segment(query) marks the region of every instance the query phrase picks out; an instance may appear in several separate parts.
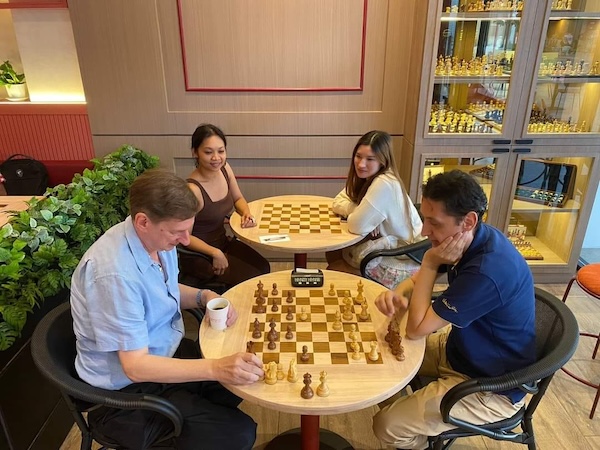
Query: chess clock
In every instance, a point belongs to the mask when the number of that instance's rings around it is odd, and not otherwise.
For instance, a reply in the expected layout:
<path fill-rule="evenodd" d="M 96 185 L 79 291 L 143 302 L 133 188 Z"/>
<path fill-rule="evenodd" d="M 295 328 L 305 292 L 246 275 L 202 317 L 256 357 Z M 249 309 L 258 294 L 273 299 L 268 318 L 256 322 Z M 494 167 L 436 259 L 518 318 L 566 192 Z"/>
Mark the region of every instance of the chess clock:
<path fill-rule="evenodd" d="M 298 268 L 291 271 L 291 282 L 292 286 L 297 287 L 322 287 L 324 283 L 324 277 L 323 272 L 319 269 L 308 269 Z"/>

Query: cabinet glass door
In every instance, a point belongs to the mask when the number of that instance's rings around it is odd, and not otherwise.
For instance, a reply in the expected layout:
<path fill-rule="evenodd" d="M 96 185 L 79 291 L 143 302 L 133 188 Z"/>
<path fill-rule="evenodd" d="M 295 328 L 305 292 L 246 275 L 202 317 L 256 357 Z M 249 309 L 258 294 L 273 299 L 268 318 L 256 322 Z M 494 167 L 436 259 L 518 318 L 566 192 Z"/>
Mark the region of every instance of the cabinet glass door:
<path fill-rule="evenodd" d="M 525 1 L 496 0 L 492 1 L 472 0 L 443 0 L 437 44 L 435 50 L 437 54 L 428 127 L 428 136 L 450 133 L 462 135 L 479 134 L 501 134 L 504 122 L 504 113 L 506 108 L 517 47 L 522 13 Z"/>
<path fill-rule="evenodd" d="M 469 174 L 474 178 L 483 189 L 488 200 L 488 209 L 483 217 L 483 221 L 494 225 L 498 217 L 490 217 L 489 211 L 496 211 L 494 207 L 489 207 L 495 200 L 493 196 L 496 192 L 494 187 L 502 185 L 504 180 L 498 179 L 497 175 L 507 172 L 501 168 L 506 166 L 506 159 L 500 160 L 498 158 L 487 156 L 473 156 L 457 157 L 438 157 L 428 156 L 424 159 L 424 163 L 422 173 L 422 184 L 426 183 L 428 179 L 437 174 L 442 173 L 449 172 L 453 170 L 460 170 Z M 499 171 L 496 168 L 501 167 Z M 419 190 L 419 199 L 421 194 Z"/>
<path fill-rule="evenodd" d="M 527 132 L 531 134 L 568 133 L 600 133 L 600 116 L 598 108 L 600 101 L 600 0 L 553 0 L 545 34 L 543 40 L 542 58 L 537 73 L 537 81 L 535 85 L 535 96 L 531 108 Z"/>
<path fill-rule="evenodd" d="M 518 164 L 519 169 L 510 212 L 510 219 L 507 229 L 507 235 L 514 245 L 530 264 L 537 265 L 567 264 L 570 260 L 583 202 L 587 195 L 594 157 L 574 157 L 522 158 Z"/>

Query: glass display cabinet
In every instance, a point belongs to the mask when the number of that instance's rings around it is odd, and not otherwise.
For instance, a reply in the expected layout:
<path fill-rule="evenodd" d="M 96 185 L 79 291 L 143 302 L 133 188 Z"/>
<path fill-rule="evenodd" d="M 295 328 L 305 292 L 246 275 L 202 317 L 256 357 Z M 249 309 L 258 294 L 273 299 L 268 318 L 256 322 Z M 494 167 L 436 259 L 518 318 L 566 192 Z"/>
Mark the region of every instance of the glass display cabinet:
<path fill-rule="evenodd" d="M 437 42 L 434 46 L 435 58 L 430 99 L 431 106 L 427 119 L 426 136 L 439 134 L 478 135 L 484 134 L 497 135 L 502 134 L 505 123 L 505 112 L 510 106 L 513 75 L 521 41 L 522 17 L 526 2 L 522 0 L 514 1 L 496 0 L 492 1 L 474 0 L 445 0 L 440 4 L 439 20 L 436 32 Z M 520 90 L 519 81 L 516 88 Z"/>
<path fill-rule="evenodd" d="M 575 270 L 600 177 L 600 7 L 600 0 L 439 0 L 428 4 L 418 108 L 410 186 L 410 195 L 420 202 L 422 182 L 437 173 L 457 169 L 467 172 L 477 180 L 488 196 L 486 222 L 502 230 L 528 262 L 537 282 L 562 282 L 568 280 Z"/>
<path fill-rule="evenodd" d="M 555 0 L 550 3 L 550 10 L 544 25 L 541 57 L 536 73 L 535 92 L 527 127 L 527 134 L 545 134 L 600 133 L 600 117 L 598 109 L 600 92 L 600 0 Z"/>

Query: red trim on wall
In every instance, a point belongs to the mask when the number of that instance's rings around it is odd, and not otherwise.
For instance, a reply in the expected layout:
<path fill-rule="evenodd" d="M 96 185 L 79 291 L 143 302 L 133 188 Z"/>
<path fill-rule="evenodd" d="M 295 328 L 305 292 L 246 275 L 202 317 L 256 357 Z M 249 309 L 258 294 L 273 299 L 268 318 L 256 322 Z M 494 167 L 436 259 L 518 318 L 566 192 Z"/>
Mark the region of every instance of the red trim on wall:
<path fill-rule="evenodd" d="M 9 0 L 9 3 L 0 3 L 0 9 L 28 9 L 51 8 L 68 8 L 67 0 L 50 0 L 46 1 L 40 0 Z"/>
<path fill-rule="evenodd" d="M 0 112 L 0 159 L 5 159 L 13 153 L 24 153 L 40 160 L 88 160 L 94 158 L 95 154 L 93 147 L 91 131 L 86 106 L 82 105 L 75 105 L 1 104 Z"/>
<path fill-rule="evenodd" d="M 236 179 L 257 180 L 279 180 L 283 179 L 288 180 L 345 180 L 347 176 L 284 176 L 258 175 L 254 176 L 248 175 L 236 175 Z"/>
<path fill-rule="evenodd" d="M 185 41 L 183 31 L 181 0 L 177 0 L 177 7 L 179 31 L 182 56 L 182 60 L 185 90 L 188 92 L 340 92 L 349 92 L 362 91 L 364 84 L 364 71 L 365 61 L 366 37 L 368 0 L 363 0 L 363 17 L 360 74 L 360 84 L 356 87 L 323 87 L 319 88 L 309 87 L 281 88 L 269 87 L 265 88 L 242 87 L 211 88 L 209 87 L 191 87 L 188 78 L 187 63 Z"/>

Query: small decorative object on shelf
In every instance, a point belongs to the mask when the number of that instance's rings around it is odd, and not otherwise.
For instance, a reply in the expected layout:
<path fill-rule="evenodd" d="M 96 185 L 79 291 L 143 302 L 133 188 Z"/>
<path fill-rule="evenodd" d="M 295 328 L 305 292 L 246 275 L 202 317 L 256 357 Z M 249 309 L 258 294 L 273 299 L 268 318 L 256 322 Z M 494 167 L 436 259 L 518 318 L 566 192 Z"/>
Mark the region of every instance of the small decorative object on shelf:
<path fill-rule="evenodd" d="M 16 72 L 10 62 L 7 60 L 0 65 L 0 85 L 5 85 L 8 97 L 7 100 L 12 101 L 19 101 L 26 100 L 28 97 L 25 76 L 23 73 L 19 74 Z"/>

